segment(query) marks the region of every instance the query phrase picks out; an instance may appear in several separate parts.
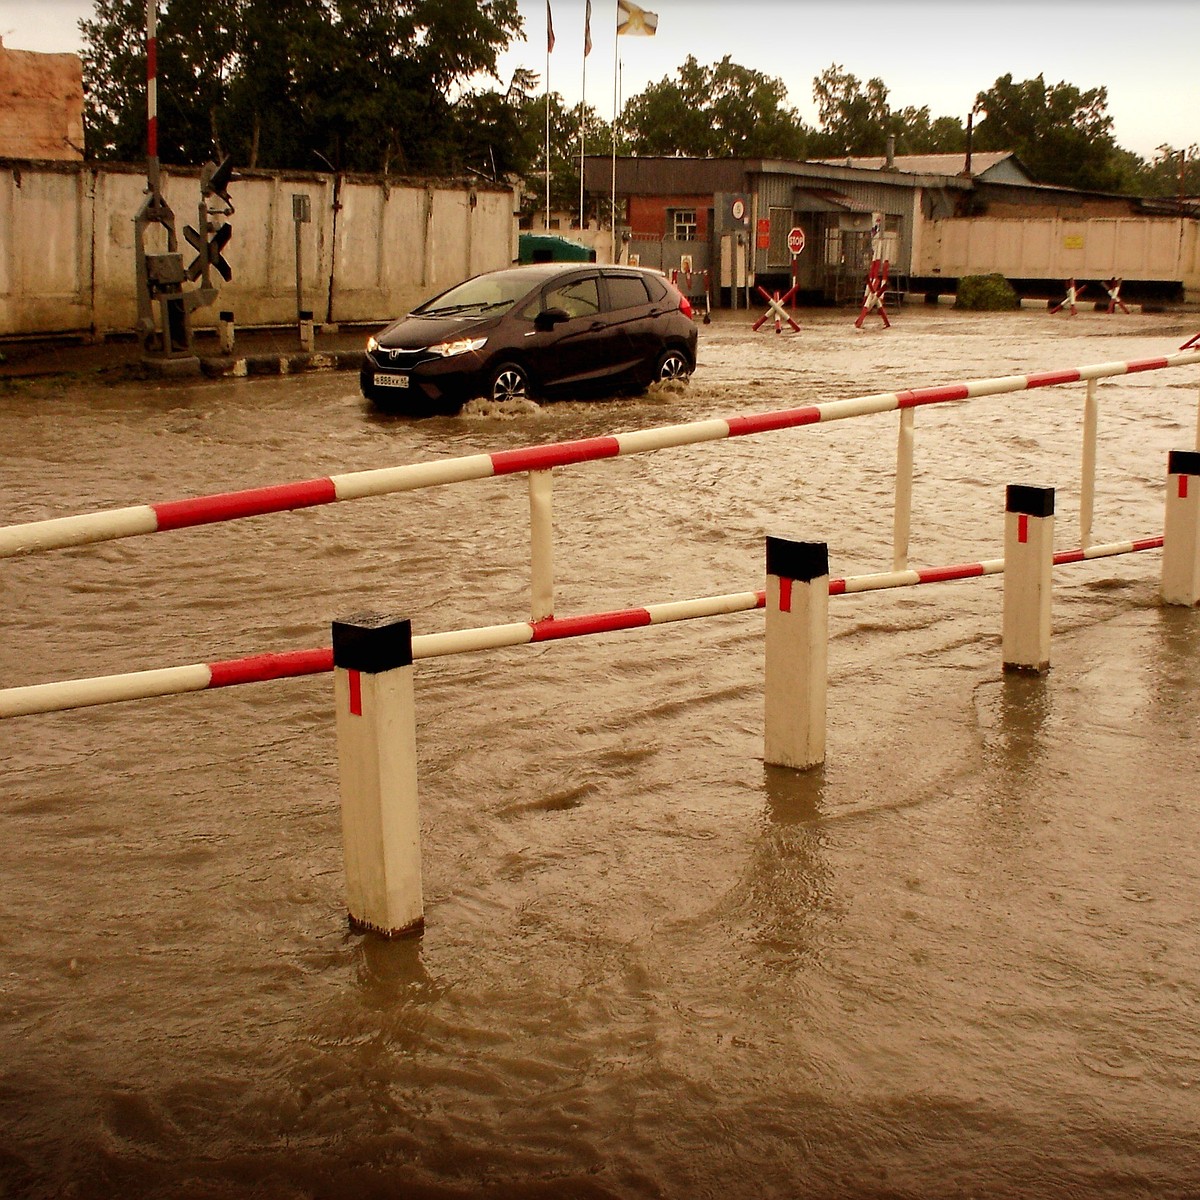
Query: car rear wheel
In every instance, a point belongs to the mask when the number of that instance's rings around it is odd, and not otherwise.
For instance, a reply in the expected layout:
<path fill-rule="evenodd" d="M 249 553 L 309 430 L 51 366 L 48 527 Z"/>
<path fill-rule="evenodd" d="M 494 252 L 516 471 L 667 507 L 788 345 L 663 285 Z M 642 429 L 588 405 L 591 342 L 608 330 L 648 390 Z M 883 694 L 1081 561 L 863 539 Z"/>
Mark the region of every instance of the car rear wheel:
<path fill-rule="evenodd" d="M 690 364 L 685 354 L 677 349 L 668 349 L 661 354 L 656 367 L 654 378 L 656 382 L 662 382 L 676 380 L 686 380 L 691 374 Z"/>
<path fill-rule="evenodd" d="M 527 373 L 524 368 L 517 364 L 509 362 L 499 365 L 492 374 L 489 395 L 490 399 L 496 402 L 505 402 L 527 399 L 529 394 L 529 382 Z"/>

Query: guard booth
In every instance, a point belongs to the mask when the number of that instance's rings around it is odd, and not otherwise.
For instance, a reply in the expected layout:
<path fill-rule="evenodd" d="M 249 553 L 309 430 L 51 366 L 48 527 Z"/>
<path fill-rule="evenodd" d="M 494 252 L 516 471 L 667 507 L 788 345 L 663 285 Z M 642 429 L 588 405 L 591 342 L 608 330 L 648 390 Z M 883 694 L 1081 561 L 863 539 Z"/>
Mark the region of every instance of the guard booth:
<path fill-rule="evenodd" d="M 555 262 L 596 262 L 596 251 L 587 246 L 558 235 L 542 233 L 519 233 L 518 260 L 520 264 Z"/>

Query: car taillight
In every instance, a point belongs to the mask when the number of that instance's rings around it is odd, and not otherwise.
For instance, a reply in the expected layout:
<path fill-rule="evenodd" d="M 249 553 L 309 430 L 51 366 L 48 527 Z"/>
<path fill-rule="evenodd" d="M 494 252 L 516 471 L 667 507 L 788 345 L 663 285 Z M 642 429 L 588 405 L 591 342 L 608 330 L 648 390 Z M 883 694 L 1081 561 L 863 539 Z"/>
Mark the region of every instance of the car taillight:
<path fill-rule="evenodd" d="M 680 312 L 689 319 L 693 319 L 693 309 L 691 304 L 687 297 L 680 293 L 679 305 L 678 307 Z"/>

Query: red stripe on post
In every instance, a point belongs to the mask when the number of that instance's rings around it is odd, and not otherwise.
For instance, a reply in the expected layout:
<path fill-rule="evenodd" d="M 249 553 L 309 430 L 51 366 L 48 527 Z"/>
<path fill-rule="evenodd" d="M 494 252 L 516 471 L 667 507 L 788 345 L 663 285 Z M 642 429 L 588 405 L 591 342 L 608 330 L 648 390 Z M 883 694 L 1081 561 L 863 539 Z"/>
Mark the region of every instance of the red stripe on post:
<path fill-rule="evenodd" d="M 1160 536 L 1137 540 L 1132 543 L 1134 551 L 1163 548 L 1164 544 L 1164 538 Z"/>
<path fill-rule="evenodd" d="M 784 612 L 791 612 L 792 588 L 793 580 L 782 575 L 779 579 L 779 611 Z"/>
<path fill-rule="evenodd" d="M 846 593 L 846 580 L 844 579 L 831 579 L 829 582 L 829 595 L 841 595 Z"/>
<path fill-rule="evenodd" d="M 312 650 L 278 653 L 268 653 L 208 664 L 211 676 L 209 688 L 214 688 L 329 672 L 333 669 L 332 647 Z"/>
<path fill-rule="evenodd" d="M 643 627 L 652 624 L 651 614 L 645 608 L 637 608 L 565 618 L 550 618 L 529 624 L 533 634 L 531 641 L 535 643 L 585 635 Z"/>
<path fill-rule="evenodd" d="M 349 699 L 349 711 L 351 715 L 362 716 L 361 672 L 352 669 L 348 671 Z"/>
<path fill-rule="evenodd" d="M 1177 478 L 1179 479 L 1178 490 L 1178 498 L 1185 499 L 1188 497 L 1188 475 L 1182 474 Z"/>
<path fill-rule="evenodd" d="M 1080 381 L 1081 376 L 1078 368 L 1058 371 L 1037 373 L 1027 376 L 1027 388 L 1033 388 L 1056 385 Z"/>
<path fill-rule="evenodd" d="M 952 384 L 916 389 L 897 393 L 898 405 L 901 409 L 954 400 L 969 399 L 969 390 L 966 384 Z"/>
<path fill-rule="evenodd" d="M 801 408 L 778 411 L 756 415 L 738 416 L 727 419 L 731 437 L 772 431 L 819 423 L 820 419 L 820 409 L 814 405 Z"/>
<path fill-rule="evenodd" d="M 156 515 L 158 531 L 190 527 L 250 516 L 319 505 L 336 501 L 337 497 L 332 479 L 324 478 L 299 483 L 278 485 L 150 505 Z"/>
<path fill-rule="evenodd" d="M 618 456 L 620 452 L 620 444 L 615 437 L 605 436 L 543 446 L 496 452 L 490 455 L 495 475 L 501 475 L 546 469 Z"/>
<path fill-rule="evenodd" d="M 1018 542 L 1025 545 L 1028 541 L 1028 515 L 1021 512 L 1018 516 Z"/>
<path fill-rule="evenodd" d="M 1075 550 L 1065 551 L 1059 552 L 1054 554 L 1052 560 L 1055 565 L 1065 565 L 1086 560 L 1086 552 L 1082 549 Z"/>

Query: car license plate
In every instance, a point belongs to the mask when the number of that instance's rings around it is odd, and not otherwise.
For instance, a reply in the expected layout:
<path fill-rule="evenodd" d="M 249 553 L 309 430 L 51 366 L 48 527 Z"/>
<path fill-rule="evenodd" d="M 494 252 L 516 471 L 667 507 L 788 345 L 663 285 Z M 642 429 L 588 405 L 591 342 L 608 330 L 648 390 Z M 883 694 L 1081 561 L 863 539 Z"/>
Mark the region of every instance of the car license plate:
<path fill-rule="evenodd" d="M 375 385 L 380 387 L 409 388 L 409 377 L 404 375 L 375 373 L 374 379 Z"/>

